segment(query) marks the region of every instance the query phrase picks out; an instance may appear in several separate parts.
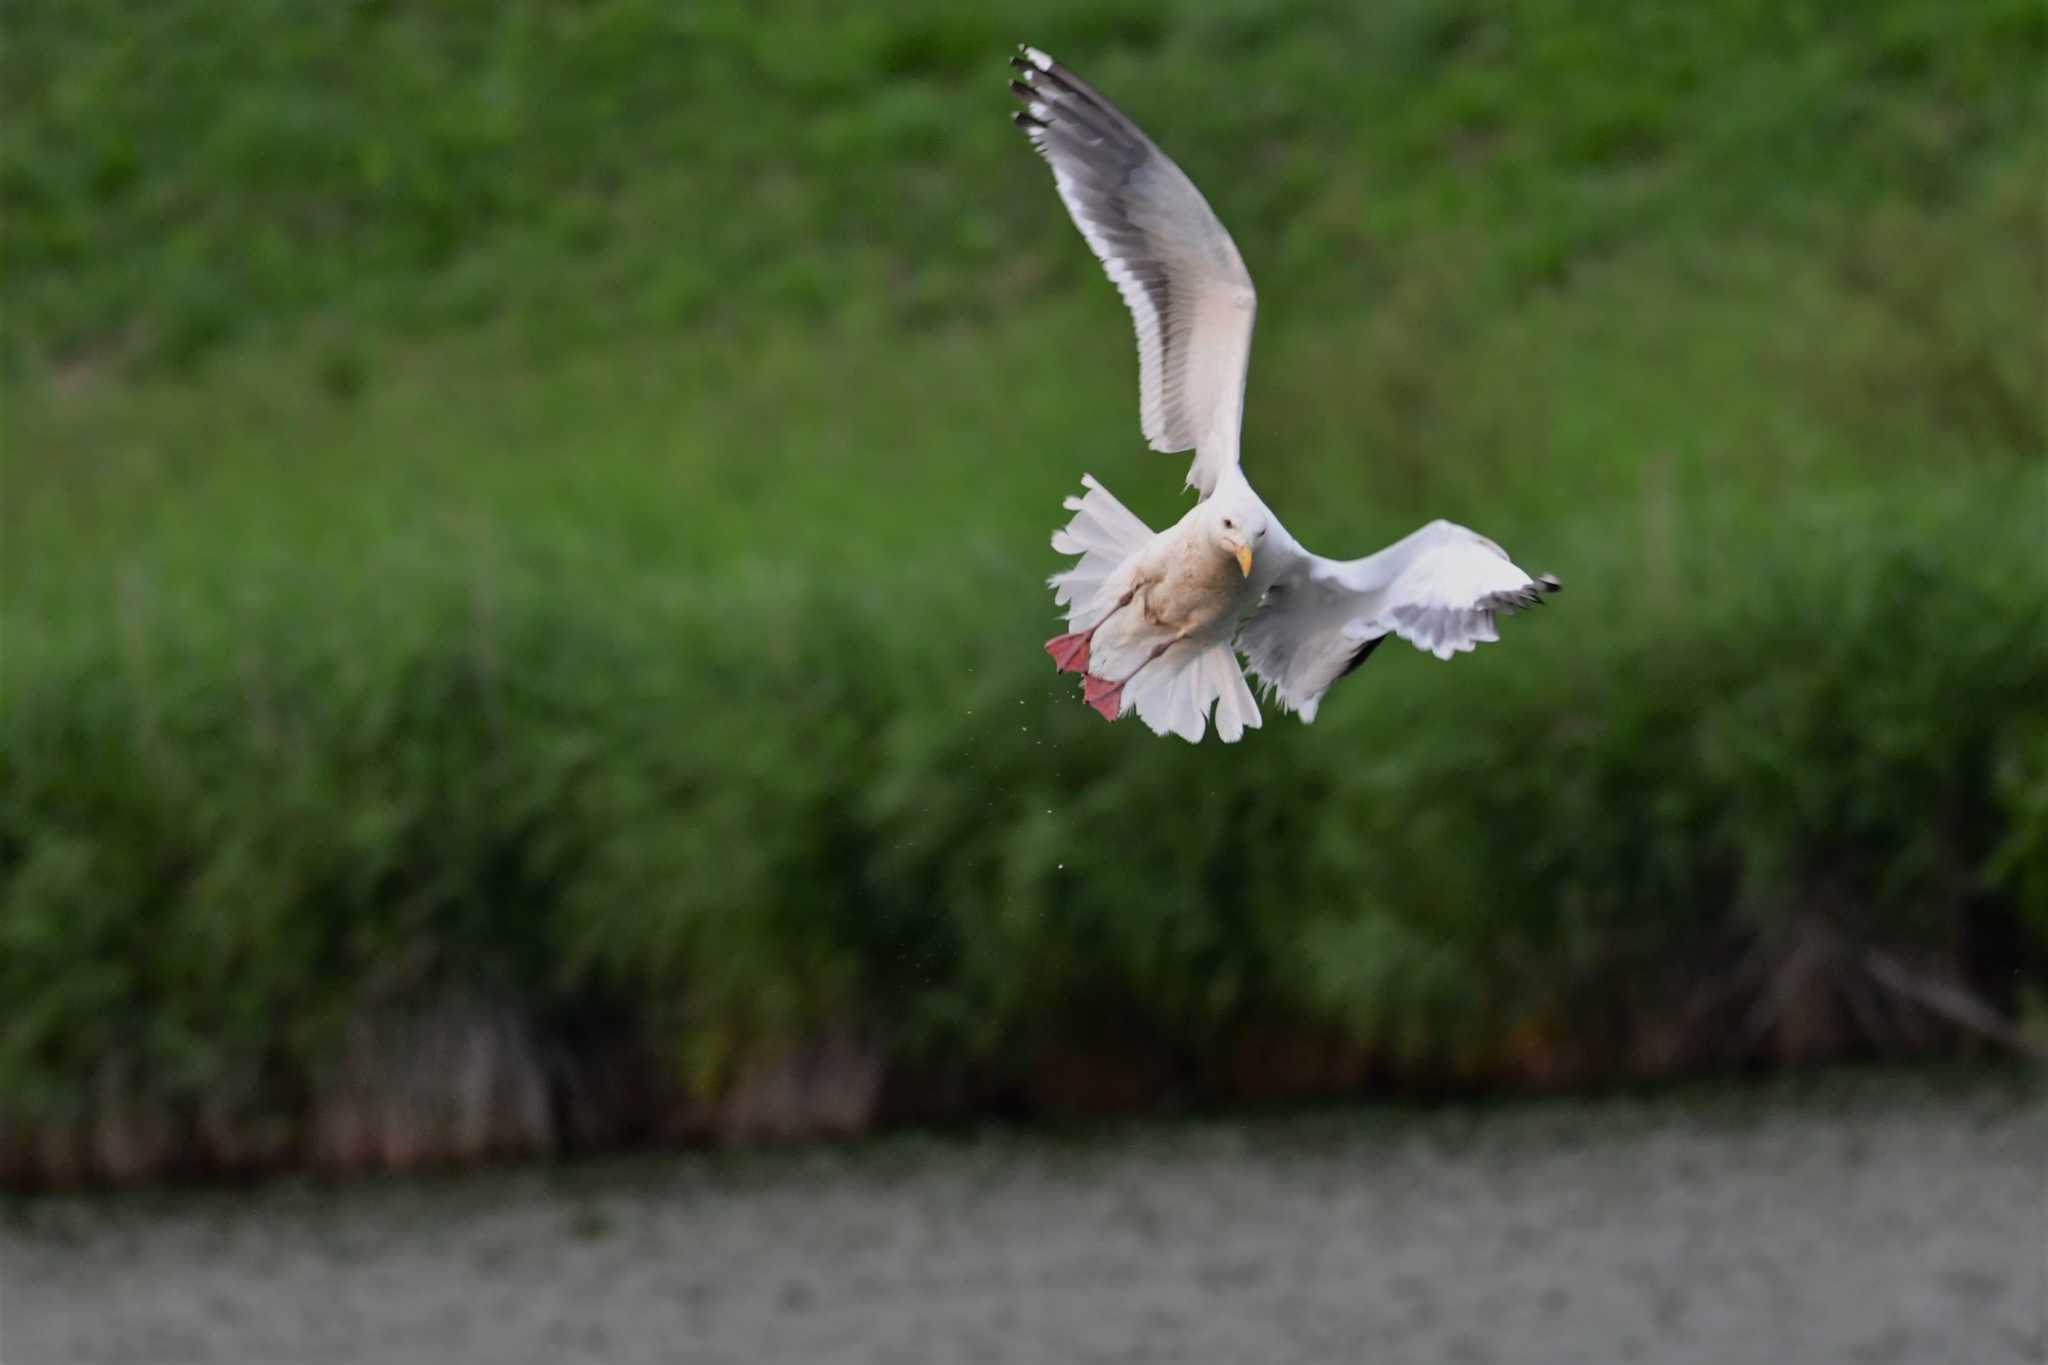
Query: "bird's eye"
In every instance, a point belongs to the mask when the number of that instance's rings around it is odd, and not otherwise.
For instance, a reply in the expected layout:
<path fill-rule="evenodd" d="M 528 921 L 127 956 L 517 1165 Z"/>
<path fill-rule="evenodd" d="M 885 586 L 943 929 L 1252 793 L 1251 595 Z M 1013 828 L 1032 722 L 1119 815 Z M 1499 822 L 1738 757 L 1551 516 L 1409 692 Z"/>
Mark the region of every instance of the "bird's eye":
<path fill-rule="evenodd" d="M 1226 529 L 1234 529 L 1234 520 L 1225 517 L 1223 524 Z"/>

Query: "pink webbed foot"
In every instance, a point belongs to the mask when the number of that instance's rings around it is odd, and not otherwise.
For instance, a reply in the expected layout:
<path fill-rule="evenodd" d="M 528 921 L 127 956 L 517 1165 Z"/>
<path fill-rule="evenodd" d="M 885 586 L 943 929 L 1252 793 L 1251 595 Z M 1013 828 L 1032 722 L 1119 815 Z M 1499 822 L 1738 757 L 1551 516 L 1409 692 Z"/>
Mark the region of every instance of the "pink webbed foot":
<path fill-rule="evenodd" d="M 1086 673 L 1088 662 L 1091 631 L 1061 635 L 1045 642 L 1045 649 L 1056 664 L 1056 671 L 1062 673 Z"/>
<path fill-rule="evenodd" d="M 1084 698 L 1087 705 L 1112 722 L 1118 719 L 1124 683 L 1114 683 L 1091 675 L 1084 679 Z"/>

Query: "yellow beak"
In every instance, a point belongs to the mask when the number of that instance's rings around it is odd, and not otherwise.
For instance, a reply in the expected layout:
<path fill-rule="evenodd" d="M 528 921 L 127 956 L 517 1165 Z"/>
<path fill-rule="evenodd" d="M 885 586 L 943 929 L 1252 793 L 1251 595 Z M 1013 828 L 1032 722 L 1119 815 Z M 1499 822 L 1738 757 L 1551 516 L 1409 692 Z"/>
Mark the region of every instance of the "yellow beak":
<path fill-rule="evenodd" d="M 1251 548 L 1247 545 L 1239 545 L 1234 552 L 1243 576 L 1248 578 L 1252 570 L 1253 558 Z"/>

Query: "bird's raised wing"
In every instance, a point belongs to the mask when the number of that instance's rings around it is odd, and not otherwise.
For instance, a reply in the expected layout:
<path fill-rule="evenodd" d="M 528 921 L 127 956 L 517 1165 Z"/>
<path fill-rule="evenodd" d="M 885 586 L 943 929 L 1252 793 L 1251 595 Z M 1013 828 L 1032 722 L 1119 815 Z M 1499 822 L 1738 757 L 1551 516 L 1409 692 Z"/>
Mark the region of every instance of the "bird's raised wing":
<path fill-rule="evenodd" d="M 1012 64 L 1023 74 L 1011 87 L 1025 107 L 1013 117 L 1052 168 L 1059 193 L 1081 233 L 1119 290 L 1135 322 L 1140 365 L 1142 431 L 1153 449 L 1168 453 L 1196 449 L 1186 482 L 1208 497 L 1223 471 L 1236 465 L 1247 363 L 1255 312 L 1255 291 L 1236 246 L 1193 183 L 1131 121 L 1080 79 L 1037 49 L 1023 48 Z"/>
<path fill-rule="evenodd" d="M 1554 577 L 1525 574 L 1492 540 L 1452 523 L 1437 520 L 1375 555 L 1345 563 L 1326 559 L 1270 533 L 1261 554 L 1279 567 L 1258 608 L 1240 629 L 1237 645 L 1261 683 L 1276 693 L 1285 708 L 1312 722 L 1321 698 L 1331 685 L 1361 665 L 1388 636 L 1398 636 L 1443 660 L 1497 639 L 1496 618 L 1535 604 L 1561 587 Z"/>

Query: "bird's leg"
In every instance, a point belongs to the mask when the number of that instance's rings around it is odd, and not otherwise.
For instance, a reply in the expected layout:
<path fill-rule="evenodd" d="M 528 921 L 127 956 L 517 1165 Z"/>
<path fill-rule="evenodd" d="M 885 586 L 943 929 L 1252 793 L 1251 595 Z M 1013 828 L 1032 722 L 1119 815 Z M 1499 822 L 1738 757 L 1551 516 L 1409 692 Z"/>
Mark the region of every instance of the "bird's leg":
<path fill-rule="evenodd" d="M 1087 705 L 1112 722 L 1119 718 L 1123 689 L 1142 669 L 1158 658 L 1187 635 L 1185 631 L 1155 646 L 1143 661 L 1120 681 L 1113 683 L 1093 675 L 1084 678 L 1084 699 Z"/>
<path fill-rule="evenodd" d="M 1047 641 L 1044 647 L 1055 663 L 1057 672 L 1087 673 L 1089 658 L 1089 645 L 1094 635 L 1110 618 L 1130 603 L 1137 596 L 1138 589 L 1135 585 L 1117 604 L 1099 618 L 1095 624 L 1085 631 L 1061 635 Z"/>

